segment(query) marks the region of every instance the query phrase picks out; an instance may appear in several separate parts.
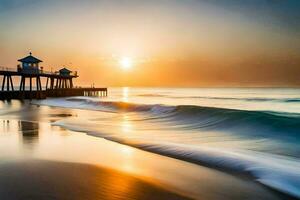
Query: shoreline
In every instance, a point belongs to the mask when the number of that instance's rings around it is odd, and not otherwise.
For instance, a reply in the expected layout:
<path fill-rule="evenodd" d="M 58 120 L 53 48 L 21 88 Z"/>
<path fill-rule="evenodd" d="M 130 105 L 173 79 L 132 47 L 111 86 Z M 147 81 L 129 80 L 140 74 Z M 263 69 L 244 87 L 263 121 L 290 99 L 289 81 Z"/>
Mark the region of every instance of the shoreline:
<path fill-rule="evenodd" d="M 19 108 L 12 109 L 0 117 L 7 121 L 2 123 L 2 133 L 0 139 L 4 146 L 0 150 L 7 154 L 0 157 L 1 161 L 9 160 L 6 158 L 15 158 L 16 162 L 16 167 L 22 168 L 22 162 L 36 162 L 45 161 L 45 166 L 48 162 L 56 162 L 81 164 L 108 169 L 115 170 L 142 181 L 146 180 L 150 186 L 162 188 L 161 192 L 166 191 L 183 198 L 208 199 L 238 199 L 250 197 L 257 199 L 288 199 L 286 195 L 281 195 L 255 182 L 236 175 L 232 175 L 202 166 L 145 151 L 100 138 L 90 136 L 85 133 L 79 133 L 64 129 L 57 126 L 51 126 L 51 122 L 71 116 L 97 114 L 97 111 L 90 111 L 65 108 L 51 108 L 46 106 L 26 105 L 22 104 Z M 53 170 L 52 175 L 57 176 L 62 172 Z M 0 162 L 0 168 L 7 164 Z M 6 152 L 3 150 L 10 150 Z"/>
<path fill-rule="evenodd" d="M 168 153 L 160 152 L 158 153 L 157 151 L 149 149 L 141 148 L 138 145 L 130 144 L 115 140 L 110 140 L 105 138 L 99 137 L 84 131 L 74 130 L 71 129 L 64 126 L 59 125 L 53 125 L 65 128 L 69 130 L 83 134 L 85 134 L 88 136 L 99 138 L 106 140 L 109 142 L 117 143 L 117 144 L 129 146 L 133 148 L 151 153 L 153 153 L 160 156 L 163 156 L 181 161 L 186 162 L 197 165 L 197 166 L 202 167 L 208 168 L 213 170 L 217 170 L 219 172 L 231 175 L 240 179 L 251 181 L 256 183 L 268 190 L 277 194 L 280 198 L 285 199 L 299 199 L 294 196 L 288 193 L 284 192 L 281 191 L 259 182 L 260 181 L 256 181 L 254 176 L 249 172 L 248 173 L 244 173 L 239 171 L 235 171 L 231 169 L 223 168 L 207 163 L 186 158 L 178 156 L 173 155 Z"/>

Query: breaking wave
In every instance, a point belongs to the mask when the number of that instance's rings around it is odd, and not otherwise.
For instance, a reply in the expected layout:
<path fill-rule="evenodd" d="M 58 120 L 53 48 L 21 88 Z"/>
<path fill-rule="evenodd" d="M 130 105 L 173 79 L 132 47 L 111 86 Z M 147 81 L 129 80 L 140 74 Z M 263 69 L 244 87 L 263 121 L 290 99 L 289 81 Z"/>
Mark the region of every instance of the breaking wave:
<path fill-rule="evenodd" d="M 171 127 L 173 125 L 182 129 L 183 134 L 188 134 L 187 132 L 192 130 L 201 133 L 201 131 L 220 131 L 226 133 L 235 134 L 245 138 L 261 138 L 267 140 L 277 140 L 287 144 L 299 144 L 300 136 L 300 114 L 294 113 L 286 113 L 262 111 L 253 111 L 183 105 L 174 106 L 137 104 L 120 102 L 105 102 L 93 99 L 79 97 L 56 100 L 47 100 L 39 102 L 39 104 L 84 109 L 97 110 L 109 112 L 138 112 L 145 116 L 144 120 L 150 120 L 155 119 L 155 122 L 167 124 Z M 86 122 L 62 120 L 55 122 L 55 125 L 62 126 L 71 130 L 85 132 L 90 135 L 129 145 L 145 150 L 191 162 L 219 169 L 220 170 L 246 174 L 263 184 L 277 190 L 291 195 L 300 198 L 300 147 L 293 146 L 293 155 L 285 154 L 280 155 L 275 153 L 269 152 L 255 151 L 247 149 L 208 147 L 210 146 L 192 144 L 180 143 L 172 141 L 164 141 L 154 140 L 150 141 L 145 138 L 132 138 L 124 137 L 124 134 L 113 134 L 101 131 L 89 125 L 90 122 Z"/>
<path fill-rule="evenodd" d="M 176 99 L 195 99 L 220 100 L 229 100 L 248 101 L 266 102 L 270 101 L 275 102 L 279 102 L 288 103 L 300 102 L 300 98 L 275 98 L 257 97 L 251 97 L 247 98 L 243 97 L 225 97 L 207 96 L 174 96 L 170 95 L 154 94 L 140 94 L 136 96 L 145 97 L 168 97 Z"/>

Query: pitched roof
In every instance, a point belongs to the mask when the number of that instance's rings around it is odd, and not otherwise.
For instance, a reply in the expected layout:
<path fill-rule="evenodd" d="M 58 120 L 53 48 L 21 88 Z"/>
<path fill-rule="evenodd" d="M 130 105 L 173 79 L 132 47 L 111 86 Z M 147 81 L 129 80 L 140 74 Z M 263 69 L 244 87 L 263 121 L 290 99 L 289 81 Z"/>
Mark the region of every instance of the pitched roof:
<path fill-rule="evenodd" d="M 25 63 L 37 63 L 42 62 L 44 61 L 40 60 L 39 59 L 32 56 L 30 52 L 30 55 L 21 59 L 17 60 L 20 62 Z"/>
<path fill-rule="evenodd" d="M 58 71 L 61 73 L 69 73 L 73 71 L 70 71 L 70 70 L 66 68 L 63 68 Z"/>

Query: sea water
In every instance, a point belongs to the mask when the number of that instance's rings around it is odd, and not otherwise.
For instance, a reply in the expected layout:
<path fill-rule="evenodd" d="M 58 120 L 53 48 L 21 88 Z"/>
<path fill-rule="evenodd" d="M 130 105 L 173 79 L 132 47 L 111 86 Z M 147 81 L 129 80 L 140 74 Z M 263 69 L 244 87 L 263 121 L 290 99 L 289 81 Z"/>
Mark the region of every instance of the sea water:
<path fill-rule="evenodd" d="M 279 191 L 287 193 L 296 197 L 300 197 L 300 89 L 286 88 L 130 88 L 110 88 L 108 97 L 72 97 L 56 99 L 48 99 L 40 101 L 34 101 L 35 104 L 93 110 L 102 113 L 101 117 L 85 116 L 77 116 L 57 121 L 53 124 L 62 126 L 71 130 L 84 132 L 94 136 L 129 145 L 145 150 L 233 173 L 243 173 L 265 185 Z"/>

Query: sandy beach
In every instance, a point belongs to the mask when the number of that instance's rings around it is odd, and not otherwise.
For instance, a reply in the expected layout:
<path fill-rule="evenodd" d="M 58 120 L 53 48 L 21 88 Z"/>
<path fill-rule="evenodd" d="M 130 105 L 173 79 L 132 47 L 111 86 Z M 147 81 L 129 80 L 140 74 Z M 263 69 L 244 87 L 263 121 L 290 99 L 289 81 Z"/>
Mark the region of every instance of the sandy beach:
<path fill-rule="evenodd" d="M 0 200 L 41 200 L 45 199 L 66 200 L 122 200 L 175 200 L 179 199 L 214 200 L 282 200 L 300 199 L 300 53 L 300 0 L 91 0 L 0 0 Z"/>
<path fill-rule="evenodd" d="M 286 199 L 286 196 L 276 193 L 262 185 L 245 177 L 227 174 L 219 171 L 171 158 L 151 153 L 96 137 L 89 136 L 83 133 L 70 131 L 50 124 L 62 118 L 83 115 L 97 115 L 98 111 L 92 111 L 32 105 L 27 102 L 12 101 L 8 103 L 2 102 L 1 119 L 0 173 L 0 199 L 126 199 L 246 199 Z"/>
<path fill-rule="evenodd" d="M 162 199 L 188 199 L 188 198 L 141 180 L 133 176 L 114 170 L 107 169 L 85 164 L 59 162 L 36 160 L 24 160 L 22 161 L 18 161 L 6 163 L 0 166 L 0 185 L 1 189 L 0 196 L 1 199 L 106 199 L 152 199 L 155 197 Z"/>

